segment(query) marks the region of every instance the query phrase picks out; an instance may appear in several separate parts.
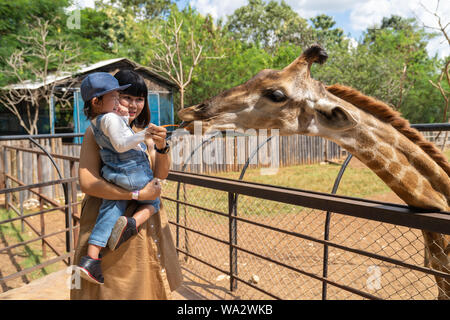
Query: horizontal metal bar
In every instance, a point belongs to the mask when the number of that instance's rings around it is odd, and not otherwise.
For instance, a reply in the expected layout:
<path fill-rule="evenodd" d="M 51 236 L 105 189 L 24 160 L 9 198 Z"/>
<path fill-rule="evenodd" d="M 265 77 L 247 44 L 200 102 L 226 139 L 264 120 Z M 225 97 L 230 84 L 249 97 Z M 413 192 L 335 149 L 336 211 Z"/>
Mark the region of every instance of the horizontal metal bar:
<path fill-rule="evenodd" d="M 177 226 L 181 228 L 192 232 L 216 241 L 228 246 L 229 245 L 229 241 L 226 241 L 207 234 L 197 230 L 191 228 L 175 222 L 171 221 L 168 222 L 171 224 Z"/>
<path fill-rule="evenodd" d="M 215 210 L 207 208 L 193 204 L 178 200 L 169 197 L 163 196 L 161 198 L 166 200 L 171 201 L 184 205 L 198 209 L 202 210 L 219 215 L 227 217 L 229 216 L 228 214 Z"/>
<path fill-rule="evenodd" d="M 2 282 L 9 281 L 27 274 L 32 272 L 38 269 L 41 269 L 49 265 L 56 263 L 72 256 L 73 252 L 72 253 L 68 253 L 64 254 L 40 264 L 23 270 L 19 272 L 12 274 L 2 278 L 0 278 L 0 282 Z"/>
<path fill-rule="evenodd" d="M 29 191 L 35 194 L 41 199 L 50 204 L 56 207 L 60 206 L 60 204 L 53 200 L 47 197 L 32 189 L 29 189 Z M 5 174 L 5 178 L 6 177 L 12 180 L 17 183 L 21 186 L 26 186 L 25 183 L 8 174 Z M 64 210 L 63 212 L 65 213 Z"/>
<path fill-rule="evenodd" d="M 60 134 L 48 134 L 28 135 L 8 135 L 0 136 L 0 141 L 17 140 L 22 140 L 31 138 L 35 139 L 39 139 L 60 138 L 82 137 L 83 137 L 85 133 L 62 133 Z"/>
<path fill-rule="evenodd" d="M 225 274 L 230 275 L 229 271 L 224 271 L 226 270 L 221 269 L 218 267 L 213 265 L 208 262 L 193 255 L 177 247 L 176 250 L 198 261 L 212 268 Z"/>
<path fill-rule="evenodd" d="M 44 187 L 58 184 L 74 182 L 74 181 L 78 181 L 78 177 L 72 177 L 70 178 L 56 180 L 45 182 L 29 185 L 20 186 L 11 188 L 5 188 L 0 190 L 0 194 L 3 194 L 17 192 L 31 189 L 36 188 Z M 8 178 L 12 178 L 8 175 L 4 175 Z"/>
<path fill-rule="evenodd" d="M 282 300 L 282 298 L 275 295 L 245 280 L 236 275 L 233 275 L 233 278 L 251 287 L 256 290 L 261 292 L 277 300 Z"/>
<path fill-rule="evenodd" d="M 78 205 L 82 203 L 82 201 L 79 201 L 77 202 L 62 206 L 51 208 L 40 211 L 25 215 L 14 218 L 9 219 L 0 221 L 0 224 L 9 223 L 14 221 L 21 220 L 38 215 L 39 215 L 55 211 L 59 211 L 59 210 L 67 208 L 73 206 Z M 73 218 L 76 218 L 74 215 Z"/>
<path fill-rule="evenodd" d="M 411 124 L 411 128 L 412 127 L 419 131 L 450 131 L 450 123 L 429 123 L 427 124 Z"/>
<path fill-rule="evenodd" d="M 36 238 L 18 243 L 7 247 L 1 248 L 0 249 L 0 253 L 13 249 L 18 247 L 27 245 L 27 244 L 41 240 L 66 232 L 70 230 L 70 228 L 65 228 L 67 229 L 64 229 L 40 236 Z M 76 226 L 72 228 L 74 229 L 78 227 L 79 226 Z"/>
<path fill-rule="evenodd" d="M 190 173 L 186 173 L 178 171 L 170 171 L 167 179 L 173 181 L 190 184 L 211 189 L 241 194 L 253 197 L 285 203 L 332 212 L 372 220 L 419 229 L 422 229 L 445 234 L 450 234 L 450 212 L 432 212 L 402 205 L 391 204 L 382 202 L 334 195 L 330 194 L 276 186 L 255 183 Z"/>
<path fill-rule="evenodd" d="M 24 152 L 32 153 L 34 154 L 47 155 L 46 153 L 38 149 L 32 148 L 28 148 L 13 146 L 5 145 L 2 147 L 9 149 Z M 79 157 L 76 157 L 64 155 L 53 153 L 48 153 L 54 158 L 59 159 L 76 162 L 79 162 Z"/>

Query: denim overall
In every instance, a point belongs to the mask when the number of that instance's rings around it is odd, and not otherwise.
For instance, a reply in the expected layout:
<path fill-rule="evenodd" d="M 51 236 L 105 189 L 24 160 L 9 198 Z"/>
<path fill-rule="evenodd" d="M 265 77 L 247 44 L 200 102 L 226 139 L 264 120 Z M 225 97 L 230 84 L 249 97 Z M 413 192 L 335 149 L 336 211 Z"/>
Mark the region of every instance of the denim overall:
<path fill-rule="evenodd" d="M 134 149 L 121 153 L 116 152 L 108 138 L 102 131 L 98 125 L 104 115 L 99 115 L 91 124 L 94 133 L 95 139 L 100 148 L 100 155 L 103 162 L 103 166 L 101 170 L 101 174 L 104 179 L 127 190 L 132 191 L 140 190 L 146 186 L 153 178 L 153 173 L 150 166 L 147 154 L 143 151 L 139 151 Z M 108 200 L 104 199 L 100 207 L 97 219 L 88 242 L 101 247 L 105 247 L 115 224 L 119 217 L 125 213 L 129 200 Z M 155 212 L 159 211 L 160 201 L 158 197 L 156 200 L 138 201 L 139 204 L 149 204 L 155 206 Z M 141 147 L 146 151 L 146 143 L 140 143 Z"/>

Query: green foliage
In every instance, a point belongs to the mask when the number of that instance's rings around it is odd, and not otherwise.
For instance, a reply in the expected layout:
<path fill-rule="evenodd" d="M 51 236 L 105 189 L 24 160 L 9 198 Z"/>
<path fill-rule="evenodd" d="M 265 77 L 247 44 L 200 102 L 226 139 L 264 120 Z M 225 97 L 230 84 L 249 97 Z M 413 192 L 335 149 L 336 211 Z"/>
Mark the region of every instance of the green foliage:
<path fill-rule="evenodd" d="M 300 17 L 284 0 L 279 3 L 275 1 L 266 2 L 262 0 L 249 0 L 247 5 L 237 9 L 228 19 L 226 26 L 230 32 L 234 34 L 235 38 L 246 43 L 270 50 L 277 46 L 280 43 L 287 42 L 296 44 L 302 46 L 310 42 L 313 38 L 313 32 L 307 24 L 306 20 Z"/>
<path fill-rule="evenodd" d="M 406 19 L 395 15 L 383 18 L 378 25 L 368 28 L 359 42 L 352 45 L 330 16 L 320 14 L 310 19 L 311 25 L 283 1 L 251 0 L 225 19 L 214 22 L 211 16 L 205 16 L 188 6 L 181 10 L 170 0 L 153 0 L 97 1 L 95 9 L 86 8 L 80 11 L 81 28 L 69 29 L 66 24 L 67 19 L 73 12 L 64 11 L 70 4 L 70 0 L 22 0 L 12 1 L 0 0 L 0 57 L 8 57 L 15 50 L 21 47 L 16 35 L 28 35 L 33 16 L 57 18 L 51 29 L 51 37 L 62 37 L 81 48 L 81 55 L 77 62 L 86 64 L 116 57 L 126 57 L 148 67 L 155 57 L 155 53 L 162 50 L 160 42 L 156 40 L 157 35 L 167 40 L 170 36 L 167 31 L 174 17 L 179 21 L 183 21 L 180 45 L 186 53 L 179 58 L 183 64 L 189 65 L 193 59 L 188 50 L 191 42 L 190 33 L 194 33 L 197 44 L 202 46 L 205 57 L 224 57 L 220 59 L 206 59 L 199 64 L 192 76 L 192 82 L 185 90 L 185 105 L 195 104 L 224 90 L 247 81 L 259 71 L 265 68 L 281 69 L 298 57 L 304 49 L 317 41 L 326 48 L 329 56 L 327 63 L 321 66 L 313 66 L 312 75 L 327 84 L 340 83 L 354 87 L 364 93 L 375 97 L 398 109 L 412 122 L 443 122 L 443 100 L 437 89 L 430 84 L 429 80 L 437 81 L 445 61 L 429 55 L 426 50 L 427 42 L 436 35 L 422 28 L 414 19 Z M 5 75 L 0 73 L 0 85 L 9 82 Z M 0 70 L 5 65 L 0 58 Z"/>
<path fill-rule="evenodd" d="M 171 5 L 171 1 L 169 0 L 111 0 L 111 4 L 120 6 L 123 8 L 127 8 L 131 10 L 138 17 L 147 18 L 155 18 L 161 15 L 168 13 Z"/>

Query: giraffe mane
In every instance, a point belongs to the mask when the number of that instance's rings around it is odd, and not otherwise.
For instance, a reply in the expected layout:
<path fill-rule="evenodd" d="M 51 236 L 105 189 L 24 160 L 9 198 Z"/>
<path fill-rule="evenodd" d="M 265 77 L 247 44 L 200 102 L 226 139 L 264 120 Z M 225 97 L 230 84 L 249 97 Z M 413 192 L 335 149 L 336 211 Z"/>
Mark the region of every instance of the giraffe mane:
<path fill-rule="evenodd" d="M 411 127 L 409 121 L 403 118 L 400 113 L 394 110 L 386 104 L 374 98 L 365 95 L 353 88 L 337 84 L 326 87 L 327 91 L 336 96 L 373 115 L 380 120 L 390 124 L 411 141 L 417 145 L 435 161 L 447 174 L 450 178 L 450 165 L 443 153 L 432 143 L 426 140 L 419 131 Z"/>

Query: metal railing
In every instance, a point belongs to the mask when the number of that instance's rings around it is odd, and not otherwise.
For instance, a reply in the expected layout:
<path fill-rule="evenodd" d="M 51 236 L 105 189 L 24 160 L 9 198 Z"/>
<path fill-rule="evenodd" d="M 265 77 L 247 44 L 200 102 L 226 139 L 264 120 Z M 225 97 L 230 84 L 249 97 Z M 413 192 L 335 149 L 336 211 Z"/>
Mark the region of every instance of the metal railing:
<path fill-rule="evenodd" d="M 4 283 L 61 261 L 70 266 L 74 250 L 74 243 L 77 239 L 78 221 L 79 221 L 78 206 L 81 202 L 77 202 L 77 191 L 78 179 L 74 164 L 80 160 L 78 158 L 49 153 L 35 138 L 60 138 L 68 134 L 55 135 L 17 136 L 0 136 L 0 141 L 19 140 L 29 140 L 36 148 L 7 145 L 1 145 L 3 174 L 5 188 L 0 190 L 0 194 L 5 196 L 5 210 L 11 210 L 18 216 L 0 221 L 0 225 L 17 221 L 21 221 L 21 229 L 23 233 L 25 224 L 37 237 L 0 248 L 0 253 L 11 253 L 12 249 L 25 246 L 37 241 L 41 241 L 42 258 L 47 258 L 47 247 L 51 250 L 56 257 L 9 275 L 0 278 L 0 283 Z M 37 155 L 37 176 L 39 182 L 28 185 L 21 180 L 18 152 Z M 45 215 L 57 211 L 64 213 L 65 229 L 46 233 Z M 62 185 L 64 196 L 64 205 L 42 194 L 43 187 Z M 46 157 L 50 160 L 58 175 L 59 179 L 50 181 L 42 182 L 45 178 L 42 173 L 42 157 Z M 25 215 L 23 191 L 28 191 L 38 198 L 39 210 Z M 62 159 L 70 161 L 71 178 L 63 178 L 61 170 L 54 159 Z M 65 252 L 60 252 L 48 239 L 60 235 L 65 233 Z M 15 153 L 17 177 L 13 175 L 10 168 L 13 153 Z M 27 220 L 36 216 L 40 216 L 40 229 Z M 18 193 L 18 204 L 13 203 L 12 195 Z M 44 205 L 48 205 L 51 207 L 44 210 Z"/>
<path fill-rule="evenodd" d="M 180 172 L 170 172 L 168 180 L 177 183 L 184 183 L 190 186 L 200 187 L 195 195 L 192 187 L 190 193 L 190 198 L 205 200 L 200 194 L 212 193 L 210 199 L 220 197 L 217 192 L 225 192 L 228 196 L 228 204 L 223 211 L 189 202 L 183 201 L 167 196 L 162 196 L 165 200 L 188 207 L 192 216 L 200 216 L 199 210 L 207 213 L 210 221 L 199 223 L 192 222 L 188 225 L 175 221 L 168 221 L 174 226 L 200 236 L 195 243 L 197 247 L 205 246 L 203 239 L 214 240 L 209 242 L 209 247 L 215 247 L 214 242 L 228 247 L 229 252 L 228 257 L 229 271 L 214 263 L 225 259 L 218 259 L 214 256 L 210 256 L 211 260 L 203 258 L 196 254 L 191 241 L 188 249 L 178 246 L 179 252 L 204 264 L 230 277 L 229 291 L 236 290 L 238 281 L 272 298 L 281 299 L 282 297 L 271 291 L 257 286 L 240 275 L 238 268 L 238 252 L 253 256 L 289 270 L 363 297 L 371 299 L 378 299 L 379 297 L 355 288 L 349 285 L 341 284 L 328 278 L 326 273 L 322 275 L 314 273 L 274 258 L 268 253 L 264 254 L 256 252 L 257 243 L 248 246 L 249 241 L 242 241 L 243 237 L 251 237 L 246 234 L 246 229 L 251 225 L 277 234 L 296 238 L 321 245 L 325 248 L 332 248 L 341 250 L 365 257 L 378 260 L 392 265 L 430 275 L 442 277 L 450 281 L 450 274 L 445 273 L 387 256 L 337 243 L 326 238 L 322 239 L 312 235 L 292 230 L 288 230 L 253 219 L 248 214 L 237 214 L 235 200 L 237 195 L 246 196 L 246 200 L 252 199 L 267 200 L 282 204 L 286 204 L 328 212 L 411 228 L 425 229 L 431 231 L 450 235 L 450 214 L 445 212 L 429 212 L 399 205 L 322 193 L 280 187 Z M 218 237 L 210 231 L 219 228 L 225 233 L 228 224 L 228 237 Z M 227 222 L 222 221 L 215 223 L 216 217 L 224 217 Z M 248 245 L 239 245 L 237 238 Z M 268 240 L 263 238 L 256 241 L 264 243 Z M 237 232 L 239 222 L 243 231 Z M 202 251 L 200 256 L 207 256 Z"/>
<path fill-rule="evenodd" d="M 229 277 L 228 286 L 222 286 L 229 298 L 264 299 L 268 297 L 276 299 L 317 299 L 342 298 L 347 299 L 409 298 L 434 299 L 436 287 L 433 277 L 441 277 L 450 281 L 450 275 L 427 267 L 422 266 L 423 246 L 420 233 L 422 229 L 450 235 L 450 214 L 445 212 L 431 212 L 400 205 L 335 195 L 340 181 L 351 158 L 350 154 L 341 168 L 330 194 L 260 184 L 243 181 L 247 166 L 242 170 L 239 180 L 220 178 L 171 170 L 163 192 L 167 211 L 179 254 L 185 257 L 183 266 L 190 274 L 217 287 L 221 287 L 222 275 Z M 75 175 L 69 178 L 26 186 L 5 171 L 5 177 L 20 185 L 13 188 L 9 185 L 0 194 L 6 194 L 23 190 L 31 190 L 51 184 L 62 184 L 67 188 L 65 205 L 31 214 L 41 215 L 52 210 L 64 210 L 66 218 L 74 215 L 72 209 L 77 203 L 73 197 L 76 180 Z M 379 289 L 370 291 L 359 283 L 366 279 L 370 266 L 379 266 L 390 283 Z M 68 258 L 73 251 L 72 234 L 74 227 L 68 218 L 66 231 L 67 253 L 61 254 L 59 260 Z M 439 124 L 434 126 L 416 127 L 420 130 L 450 130 L 450 124 Z M 32 215 L 20 216 L 20 209 L 16 209 L 17 217 L 0 223 L 23 220 Z M 1 280 L 5 281 L 29 272 L 25 270 Z M 37 238 L 29 241 L 44 240 L 51 235 L 38 234 Z M 8 146 L 2 151 L 11 150 L 18 147 Z M 339 267 L 344 271 L 336 278 Z M 49 261 L 33 268 L 41 267 L 53 261 Z M 46 154 L 51 157 L 67 156 Z M 183 201 L 181 197 L 181 184 L 183 188 Z M 44 151 L 32 150 L 42 155 Z M 40 197 L 44 201 L 52 200 Z"/>

